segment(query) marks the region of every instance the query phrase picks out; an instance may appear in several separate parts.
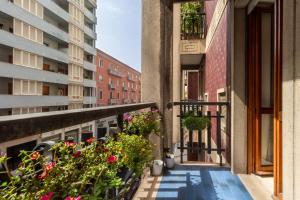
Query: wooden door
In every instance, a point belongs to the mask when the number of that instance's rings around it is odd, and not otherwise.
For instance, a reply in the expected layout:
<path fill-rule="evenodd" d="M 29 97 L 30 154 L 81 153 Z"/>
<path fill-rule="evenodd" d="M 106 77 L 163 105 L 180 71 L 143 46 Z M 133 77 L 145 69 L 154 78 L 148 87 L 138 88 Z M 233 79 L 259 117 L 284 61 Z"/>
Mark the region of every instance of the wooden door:
<path fill-rule="evenodd" d="M 248 105 L 248 172 L 264 175 L 273 173 L 274 155 L 274 82 L 274 52 L 273 9 L 265 9 L 256 8 L 249 16 L 248 31 L 249 29 L 248 44 Z"/>
<path fill-rule="evenodd" d="M 194 101 L 198 100 L 199 94 L 199 76 L 198 72 L 188 72 L 188 100 L 196 100 Z"/>
<path fill-rule="evenodd" d="M 277 0 L 275 4 L 275 62 L 275 77 L 274 82 L 275 88 L 274 93 L 275 97 L 274 110 L 274 195 L 280 199 L 282 199 L 282 191 L 283 193 L 282 186 L 282 18 L 282 4 L 283 0 Z"/>

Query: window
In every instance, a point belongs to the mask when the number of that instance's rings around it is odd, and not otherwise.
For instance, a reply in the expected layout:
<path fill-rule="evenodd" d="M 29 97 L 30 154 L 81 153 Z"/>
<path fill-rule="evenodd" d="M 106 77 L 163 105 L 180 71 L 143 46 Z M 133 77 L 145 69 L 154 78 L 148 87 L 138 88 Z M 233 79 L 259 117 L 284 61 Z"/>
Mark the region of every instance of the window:
<path fill-rule="evenodd" d="M 114 98 L 113 97 L 113 93 L 111 91 L 110 93 L 110 99 Z"/>
<path fill-rule="evenodd" d="M 117 86 L 119 86 L 119 80 L 117 80 Z"/>
<path fill-rule="evenodd" d="M 100 67 L 102 68 L 104 65 L 104 63 L 102 59 L 100 59 L 99 64 Z"/>
<path fill-rule="evenodd" d="M 103 81 L 103 76 L 101 75 L 99 75 L 99 80 L 102 81 Z"/>
<path fill-rule="evenodd" d="M 118 100 L 120 97 L 120 93 L 118 91 L 117 96 Z"/>
<path fill-rule="evenodd" d="M 102 100 L 103 98 L 103 91 L 101 90 L 99 90 L 99 94 L 98 98 Z"/>

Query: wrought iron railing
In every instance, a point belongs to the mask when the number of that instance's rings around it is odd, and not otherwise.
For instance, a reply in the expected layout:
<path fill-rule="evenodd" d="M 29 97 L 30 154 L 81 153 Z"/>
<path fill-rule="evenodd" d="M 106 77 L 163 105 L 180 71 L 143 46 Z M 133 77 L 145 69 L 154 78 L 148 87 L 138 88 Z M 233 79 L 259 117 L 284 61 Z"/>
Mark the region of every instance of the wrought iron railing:
<path fill-rule="evenodd" d="M 186 17 L 183 13 L 181 16 L 181 40 L 203 39 L 205 39 L 206 29 L 206 14 L 204 13 L 199 13 L 197 16 L 193 17 Z"/>
<path fill-rule="evenodd" d="M 180 159 L 182 164 L 183 158 L 184 150 L 188 150 L 188 154 L 196 151 L 198 157 L 206 152 L 209 157 L 215 151 L 219 157 L 220 165 L 223 165 L 222 160 L 223 156 L 222 153 L 226 151 L 226 146 L 222 145 L 222 118 L 224 121 L 226 127 L 228 116 L 228 110 L 229 102 L 215 102 L 193 101 L 182 101 L 178 102 L 169 103 L 168 107 L 171 108 L 175 106 L 179 106 L 180 111 L 180 115 L 177 116 L 180 118 L 180 145 L 178 148 L 180 151 Z M 196 117 L 206 117 L 210 122 L 205 131 L 198 131 L 198 137 L 197 146 L 194 145 L 193 136 L 193 130 L 188 130 L 188 139 L 187 144 L 185 144 L 184 135 L 184 128 L 183 121 L 187 114 L 192 112 Z M 202 140 L 203 132 L 206 134 L 206 141 Z M 212 145 L 213 142 L 216 145 Z"/>

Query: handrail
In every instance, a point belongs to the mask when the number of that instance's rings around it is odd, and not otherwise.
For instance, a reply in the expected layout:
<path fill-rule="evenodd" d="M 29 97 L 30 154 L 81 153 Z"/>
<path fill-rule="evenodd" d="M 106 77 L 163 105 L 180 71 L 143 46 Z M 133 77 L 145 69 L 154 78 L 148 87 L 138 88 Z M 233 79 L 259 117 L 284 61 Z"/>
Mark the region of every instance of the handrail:
<path fill-rule="evenodd" d="M 197 18 L 184 18 L 185 15 L 183 13 L 181 16 L 181 40 L 205 39 L 206 29 L 206 14 L 204 13 L 198 13 L 197 16 L 198 14 Z"/>
<path fill-rule="evenodd" d="M 35 113 L 22 115 L 18 115 L 4 116 L 0 117 L 0 141 L 4 142 L 25 137 L 43 133 L 84 123 L 99 119 L 117 115 L 138 110 L 147 108 L 156 107 L 156 103 L 152 102 L 145 102 L 147 103 L 142 103 L 121 105 L 107 106 L 91 108 L 79 109 L 62 111 L 58 111 L 42 113 Z"/>

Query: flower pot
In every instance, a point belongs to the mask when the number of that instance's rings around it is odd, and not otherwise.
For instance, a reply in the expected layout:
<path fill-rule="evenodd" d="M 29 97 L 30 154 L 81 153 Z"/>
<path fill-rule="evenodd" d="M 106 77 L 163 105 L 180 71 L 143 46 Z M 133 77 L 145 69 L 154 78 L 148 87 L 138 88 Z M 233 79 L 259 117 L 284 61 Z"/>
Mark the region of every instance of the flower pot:
<path fill-rule="evenodd" d="M 152 175 L 155 176 L 160 176 L 162 174 L 163 166 L 163 161 L 161 160 L 154 160 L 153 164 Z"/>
<path fill-rule="evenodd" d="M 169 169 L 174 168 L 175 164 L 175 158 L 173 154 L 170 154 L 172 155 L 168 155 L 170 156 L 166 158 L 166 167 Z"/>

